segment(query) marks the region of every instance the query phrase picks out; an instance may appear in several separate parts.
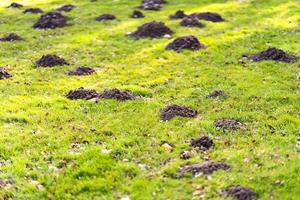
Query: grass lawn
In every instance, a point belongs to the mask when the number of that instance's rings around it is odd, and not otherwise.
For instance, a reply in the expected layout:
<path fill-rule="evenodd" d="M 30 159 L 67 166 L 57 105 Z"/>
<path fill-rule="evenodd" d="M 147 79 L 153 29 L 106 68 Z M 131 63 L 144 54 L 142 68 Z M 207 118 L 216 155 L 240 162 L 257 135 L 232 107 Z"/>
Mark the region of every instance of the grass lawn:
<path fill-rule="evenodd" d="M 239 185 L 253 189 L 261 199 L 295 200 L 300 198 L 300 121 L 299 117 L 300 105 L 299 85 L 300 75 L 299 61 L 292 63 L 269 61 L 255 62 L 243 58 L 242 54 L 254 54 L 274 46 L 294 55 L 300 55 L 300 2 L 292 0 L 170 0 L 163 5 L 161 11 L 143 11 L 145 19 L 130 19 L 130 15 L 142 0 L 100 0 L 93 2 L 86 0 L 18 0 L 24 7 L 20 9 L 6 8 L 14 1 L 6 0 L 0 2 L 0 37 L 10 33 L 16 33 L 25 39 L 21 41 L 0 42 L 0 66 L 8 70 L 14 77 L 0 81 L 0 180 L 11 178 L 12 183 L 0 188 L 0 199 L 83 199 L 146 199 L 224 199 L 220 194 L 221 190 L 232 185 Z M 37 7 L 47 12 L 69 3 L 77 6 L 74 10 L 62 14 L 70 18 L 67 27 L 48 30 L 38 30 L 31 27 L 40 18 L 39 14 L 23 14 L 24 8 Z M 79 100 L 73 101 L 64 97 L 68 92 L 79 87 L 94 89 L 99 92 L 108 89 L 117 88 L 129 91 L 139 97 L 132 101 L 103 100 L 93 101 Z M 219 13 L 227 21 L 219 23 L 203 21 L 205 28 L 191 28 L 179 26 L 180 20 L 171 20 L 167 17 L 180 9 L 188 13 L 211 11 Z M 136 30 L 138 26 L 155 20 L 163 22 L 176 33 L 170 38 L 136 40 L 125 35 Z M 188 174 L 178 179 L 178 168 L 188 164 L 201 163 L 206 160 L 223 161 L 232 167 L 229 171 L 219 170 L 208 176 L 194 177 Z M 165 50 L 166 45 L 178 37 L 192 34 L 208 47 L 198 51 L 183 51 L 179 53 Z M 160 110 L 171 104 L 188 106 L 198 111 L 200 117 L 194 118 L 177 117 L 165 122 L 160 120 Z M 45 54 L 55 54 L 67 60 L 70 64 L 51 68 L 36 67 L 34 63 Z M 215 127 L 214 122 L 222 118 L 239 120 L 244 127 L 234 131 L 224 131 Z M 204 135 L 213 139 L 214 147 L 206 151 L 197 150 L 189 145 L 189 141 Z M 86 66 L 98 69 L 96 74 L 82 77 L 68 76 L 66 72 L 79 66 Z M 117 20 L 102 22 L 95 21 L 95 17 L 107 13 L 117 16 Z M 225 90 L 226 98 L 206 98 L 207 94 L 217 89 Z M 190 160 L 182 160 L 179 155 L 186 150 L 195 152 Z"/>

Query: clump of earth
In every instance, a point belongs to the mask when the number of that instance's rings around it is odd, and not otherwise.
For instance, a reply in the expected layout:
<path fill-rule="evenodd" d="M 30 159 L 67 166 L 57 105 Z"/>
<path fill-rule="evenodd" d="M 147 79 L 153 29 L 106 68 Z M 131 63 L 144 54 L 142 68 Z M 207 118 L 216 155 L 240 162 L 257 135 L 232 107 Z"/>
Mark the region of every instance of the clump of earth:
<path fill-rule="evenodd" d="M 202 163 L 198 163 L 185 166 L 179 169 L 180 175 L 183 175 L 187 173 L 191 173 L 194 176 L 198 176 L 203 174 L 206 175 L 212 174 L 214 172 L 218 170 L 224 170 L 226 171 L 230 169 L 230 166 L 225 163 L 221 162 L 216 162 L 209 161 Z"/>
<path fill-rule="evenodd" d="M 220 120 L 215 121 L 215 127 L 220 128 L 226 131 L 236 130 L 241 128 L 242 127 L 242 123 L 240 121 L 232 119 L 218 119 Z"/>
<path fill-rule="evenodd" d="M 76 100 L 80 99 L 87 100 L 93 99 L 98 97 L 98 93 L 95 90 L 85 89 L 82 87 L 69 91 L 69 93 L 65 96 L 69 99 L 72 100 Z"/>
<path fill-rule="evenodd" d="M 56 66 L 69 65 L 69 63 L 64 59 L 56 55 L 52 55 L 48 54 L 49 55 L 43 55 L 37 62 L 36 60 L 36 65 L 40 67 L 52 67 Z"/>
<path fill-rule="evenodd" d="M 21 8 L 24 6 L 22 4 L 16 3 L 12 3 L 7 7 L 10 8 Z"/>
<path fill-rule="evenodd" d="M 35 14 L 43 13 L 43 10 L 39 8 L 29 8 L 23 11 L 24 14 L 32 13 Z"/>
<path fill-rule="evenodd" d="M 196 139 L 193 139 L 190 143 L 191 146 L 194 147 L 204 150 L 206 150 L 210 149 L 213 145 L 213 140 L 210 138 L 206 136 L 201 137 Z"/>
<path fill-rule="evenodd" d="M 187 15 L 183 12 L 185 11 L 180 10 L 179 9 L 176 13 L 169 16 L 170 19 L 182 19 L 186 17 Z"/>
<path fill-rule="evenodd" d="M 185 106 L 173 105 L 175 104 L 171 105 L 170 105 L 160 111 L 161 115 L 161 120 L 166 121 L 167 121 L 177 116 L 182 117 L 193 118 L 197 116 L 198 112 L 195 110 L 191 108 Z"/>
<path fill-rule="evenodd" d="M 40 29 L 52 29 L 59 28 L 67 26 L 67 17 L 63 16 L 61 13 L 57 12 L 50 12 L 41 16 L 39 20 L 33 25 L 33 28 Z"/>
<path fill-rule="evenodd" d="M 214 22 L 221 22 L 225 21 L 220 14 L 216 13 L 208 12 L 202 12 L 198 13 L 194 13 L 188 16 L 193 17 L 195 17 L 199 19 L 200 20 L 204 20 Z"/>
<path fill-rule="evenodd" d="M 69 12 L 73 10 L 76 6 L 71 4 L 67 4 L 69 5 L 65 5 L 61 7 L 56 9 L 57 11 L 62 12 Z"/>
<path fill-rule="evenodd" d="M 7 79 L 11 77 L 13 76 L 5 69 L 6 68 L 0 67 L 0 68 L 0 80 Z"/>
<path fill-rule="evenodd" d="M 144 14 L 140 11 L 136 10 L 134 10 L 131 16 L 131 18 L 144 18 Z"/>
<path fill-rule="evenodd" d="M 243 187 L 238 185 L 234 186 L 232 186 L 222 191 L 221 194 L 225 197 L 231 197 L 237 200 L 257 200 L 258 198 L 258 196 L 252 189 Z"/>
<path fill-rule="evenodd" d="M 136 38 L 136 39 L 145 38 L 159 38 L 163 37 L 167 35 L 172 35 L 174 32 L 162 22 L 157 22 L 153 21 L 142 25 L 143 26 L 138 27 L 138 29 L 134 32 L 129 35 Z"/>
<path fill-rule="evenodd" d="M 196 51 L 201 49 L 205 49 L 206 47 L 205 45 L 201 44 L 197 38 L 193 36 L 184 36 L 182 37 L 176 38 L 175 40 L 168 44 L 166 48 L 167 50 L 171 50 L 178 51 L 178 52 L 184 50 L 189 50 Z"/>
<path fill-rule="evenodd" d="M 191 17 L 190 16 L 183 18 L 183 19 L 180 23 L 181 26 L 186 27 L 196 27 L 201 28 L 205 27 L 205 25 L 201 23 L 197 17 Z"/>
<path fill-rule="evenodd" d="M 113 15 L 109 14 L 105 14 L 98 16 L 96 19 L 96 21 L 105 21 L 114 20 L 117 18 Z"/>
<path fill-rule="evenodd" d="M 88 67 L 84 67 L 82 66 L 80 67 L 79 67 L 73 70 L 70 70 L 68 73 L 68 75 L 80 76 L 84 76 L 92 74 L 96 72 L 93 68 Z"/>
<path fill-rule="evenodd" d="M 124 101 L 131 100 L 135 99 L 135 96 L 132 94 L 126 91 L 121 90 L 114 88 L 116 89 L 105 90 L 101 93 L 99 94 L 99 98 L 108 99 L 115 99 L 119 101 Z"/>
<path fill-rule="evenodd" d="M 2 42 L 6 42 L 19 41 L 24 39 L 20 36 L 14 33 L 11 33 L 6 36 L 2 38 L 0 38 L 0 41 Z"/>

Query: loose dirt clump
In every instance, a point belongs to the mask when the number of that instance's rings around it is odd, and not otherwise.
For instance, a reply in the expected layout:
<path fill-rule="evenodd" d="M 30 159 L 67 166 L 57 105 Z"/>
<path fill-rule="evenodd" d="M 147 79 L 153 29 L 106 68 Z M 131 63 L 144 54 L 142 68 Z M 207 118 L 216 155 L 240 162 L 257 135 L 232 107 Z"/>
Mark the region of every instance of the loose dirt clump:
<path fill-rule="evenodd" d="M 182 19 L 186 17 L 187 15 L 183 12 L 185 11 L 180 10 L 179 9 L 176 13 L 169 16 L 169 19 Z"/>
<path fill-rule="evenodd" d="M 220 14 L 216 13 L 208 12 L 203 12 L 199 13 L 194 13 L 188 16 L 195 17 L 196 17 L 200 20 L 204 20 L 214 22 L 221 22 L 225 21 Z"/>
<path fill-rule="evenodd" d="M 55 55 L 43 55 L 42 58 L 40 58 L 37 62 L 36 60 L 36 65 L 40 67 L 52 67 L 56 66 L 69 65 L 69 64 L 66 60 Z"/>
<path fill-rule="evenodd" d="M 231 197 L 238 200 L 256 200 L 258 199 L 258 195 L 255 192 L 248 188 L 242 187 L 238 185 L 236 186 L 232 186 L 227 189 L 224 190 L 220 193 L 225 197 Z"/>
<path fill-rule="evenodd" d="M 6 178 L 8 179 L 0 179 L 0 189 L 7 189 L 11 187 L 15 182 L 15 180 L 11 178 Z"/>
<path fill-rule="evenodd" d="M 98 16 L 96 19 L 96 21 L 105 21 L 114 20 L 117 18 L 113 15 L 109 14 L 105 14 Z"/>
<path fill-rule="evenodd" d="M 29 8 L 23 11 L 24 14 L 32 13 L 35 14 L 44 13 L 42 12 L 44 11 L 39 8 Z"/>
<path fill-rule="evenodd" d="M 143 0 L 141 6 L 138 8 L 145 10 L 153 10 L 157 11 L 161 9 L 162 5 L 163 4 L 167 2 L 163 0 Z"/>
<path fill-rule="evenodd" d="M 117 89 L 113 89 L 109 90 L 105 90 L 101 93 L 99 94 L 99 98 L 108 99 L 115 99 L 119 101 L 124 101 L 136 99 L 134 98 L 136 97 L 132 94 L 126 91 L 124 91 Z"/>
<path fill-rule="evenodd" d="M 0 80 L 7 79 L 11 77 L 13 76 L 5 69 L 1 67 L 0 68 Z"/>
<path fill-rule="evenodd" d="M 94 73 L 97 72 L 93 69 L 88 67 L 79 67 L 73 70 L 70 70 L 68 73 L 68 75 L 83 76 L 89 75 Z"/>
<path fill-rule="evenodd" d="M 271 47 L 264 51 L 260 52 L 260 53 L 249 56 L 245 56 L 255 61 L 271 60 L 283 62 L 287 62 L 288 63 L 297 61 L 297 56 L 287 54 L 287 53 L 280 49 L 274 48 Z"/>
<path fill-rule="evenodd" d="M 143 26 L 138 27 L 138 29 L 134 32 L 129 35 L 136 38 L 136 39 L 145 38 L 160 38 L 165 36 L 166 35 L 172 35 L 174 32 L 163 23 L 161 22 L 157 22 L 153 21 L 142 25 Z"/>
<path fill-rule="evenodd" d="M 161 120 L 166 121 L 167 121 L 177 116 L 191 118 L 196 117 L 198 113 L 197 111 L 192 109 L 188 107 L 176 105 L 170 105 L 160 111 L 161 115 Z"/>
<path fill-rule="evenodd" d="M 66 5 L 65 5 L 61 7 L 56 9 L 57 11 L 62 12 L 69 12 L 75 8 L 77 6 L 70 4 Z"/>
<path fill-rule="evenodd" d="M 180 23 L 181 26 L 186 27 L 195 27 L 202 28 L 206 26 L 200 22 L 198 18 L 194 17 L 185 17 Z"/>
<path fill-rule="evenodd" d="M 187 160 L 191 158 L 192 157 L 191 152 L 188 151 L 184 151 L 180 154 L 180 158 L 183 160 Z"/>
<path fill-rule="evenodd" d="M 181 176 L 187 173 L 192 173 L 193 176 L 198 176 L 203 174 L 208 175 L 218 170 L 224 170 L 226 171 L 230 169 L 230 166 L 225 163 L 221 162 L 215 162 L 207 161 L 209 162 L 199 163 L 193 164 L 185 166 L 179 169 L 180 174 Z"/>
<path fill-rule="evenodd" d="M 22 8 L 23 6 L 23 5 L 16 3 L 12 3 L 7 7 L 10 8 Z"/>
<path fill-rule="evenodd" d="M 201 44 L 197 38 L 193 36 L 184 36 L 176 39 L 167 45 L 166 49 L 168 50 L 181 51 L 187 49 L 185 50 L 189 50 L 196 51 L 201 49 L 205 49 L 206 47 L 205 45 Z"/>
<path fill-rule="evenodd" d="M 137 10 L 133 11 L 133 12 L 131 16 L 131 18 L 144 18 L 144 14 L 140 11 Z"/>
<path fill-rule="evenodd" d="M 50 12 L 41 16 L 39 20 L 33 26 L 33 28 L 40 29 L 52 29 L 59 28 L 67 26 L 67 17 L 63 16 L 61 13 L 55 12 Z"/>
<path fill-rule="evenodd" d="M 235 130 L 240 129 L 242 127 L 242 123 L 236 120 L 230 119 L 220 119 L 215 122 L 215 127 L 220 128 L 221 128 L 226 131 Z"/>
<path fill-rule="evenodd" d="M 213 145 L 213 140 L 210 138 L 206 136 L 201 137 L 196 139 L 193 139 L 190 143 L 191 146 L 194 147 L 198 148 L 202 150 L 206 150 L 210 149 Z"/>
<path fill-rule="evenodd" d="M 76 89 L 69 91 L 69 92 L 66 96 L 68 99 L 73 100 L 81 99 L 85 100 L 89 100 L 95 98 L 97 98 L 99 94 L 94 90 L 86 89 L 85 89 L 82 87 Z"/>
<path fill-rule="evenodd" d="M 205 97 L 210 98 L 214 98 L 221 97 L 225 97 L 225 92 L 222 90 L 216 90 L 212 92 Z"/>
<path fill-rule="evenodd" d="M 0 38 L 1 43 L 2 42 L 6 42 L 17 41 L 23 40 L 23 38 L 18 35 L 14 33 L 12 33 L 8 34 L 6 37 Z"/>

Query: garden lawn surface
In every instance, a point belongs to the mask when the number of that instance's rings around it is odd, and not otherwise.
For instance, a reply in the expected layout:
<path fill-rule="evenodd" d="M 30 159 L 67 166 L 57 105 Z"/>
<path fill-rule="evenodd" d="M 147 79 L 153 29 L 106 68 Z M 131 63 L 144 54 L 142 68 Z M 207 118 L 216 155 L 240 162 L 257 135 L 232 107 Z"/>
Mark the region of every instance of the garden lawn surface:
<path fill-rule="evenodd" d="M 141 4 L 141 0 L 99 0 L 94 2 L 87 0 L 18 0 L 22 8 L 6 8 L 14 1 L 6 0 L 0 2 L 0 37 L 14 32 L 22 37 L 21 41 L 0 42 L 0 65 L 13 76 L 0 81 L 0 199 L 166 199 L 223 199 L 221 191 L 233 185 L 239 185 L 251 189 L 262 199 L 299 199 L 300 195 L 300 124 L 299 115 L 300 105 L 299 84 L 300 74 L 299 61 L 288 63 L 272 61 L 253 62 L 242 55 L 255 54 L 271 47 L 279 48 L 292 55 L 300 56 L 300 20 L 299 16 L 300 2 L 291 0 L 170 0 L 158 11 L 142 11 L 145 17 L 140 19 L 131 18 L 132 13 Z M 66 4 L 72 4 L 76 6 L 73 10 L 62 14 L 68 17 L 68 26 L 62 28 L 43 30 L 32 28 L 42 14 L 23 14 L 26 8 L 39 8 L 46 12 L 52 11 Z M 65 96 L 69 91 L 82 87 L 100 92 L 115 88 L 127 91 L 136 96 L 133 100 L 119 101 L 113 99 L 69 100 Z M 179 26 L 181 19 L 170 20 L 169 16 L 182 9 L 187 14 L 198 12 L 217 12 L 226 20 L 217 23 L 201 20 L 205 28 Z M 155 20 L 163 22 L 175 33 L 171 36 L 158 39 L 136 39 L 126 35 L 144 24 Z M 230 166 L 230 170 L 219 170 L 210 175 L 193 177 L 190 173 L 180 177 L 179 168 L 191 164 L 208 161 L 223 162 Z M 207 48 L 196 51 L 183 50 L 179 52 L 166 50 L 166 46 L 176 38 L 190 35 L 194 36 Z M 193 118 L 175 117 L 166 122 L 160 119 L 161 110 L 172 104 L 188 107 L 197 111 L 199 116 Z M 35 62 L 47 54 L 60 56 L 70 64 L 48 68 L 36 67 Z M 213 140 L 214 146 L 206 151 L 196 149 L 189 144 L 191 140 L 207 135 Z M 242 124 L 240 128 L 231 130 L 216 128 L 214 123 L 220 119 L 236 119 Z M 67 72 L 80 66 L 96 69 L 96 73 L 85 76 L 69 76 Z M 99 22 L 94 19 L 103 14 L 113 14 L 117 19 Z M 216 90 L 223 90 L 226 97 L 208 98 L 208 94 Z M 192 152 L 191 158 L 185 161 L 179 157 L 184 150 Z"/>

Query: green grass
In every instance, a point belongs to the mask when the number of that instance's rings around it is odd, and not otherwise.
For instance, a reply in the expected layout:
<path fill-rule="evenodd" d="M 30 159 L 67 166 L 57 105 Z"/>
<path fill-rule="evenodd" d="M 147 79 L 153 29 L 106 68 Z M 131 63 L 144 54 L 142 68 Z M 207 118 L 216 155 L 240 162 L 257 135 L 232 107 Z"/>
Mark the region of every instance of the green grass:
<path fill-rule="evenodd" d="M 300 195 L 300 146 L 297 140 L 300 136 L 299 103 L 299 62 L 289 64 L 270 61 L 255 63 L 250 61 L 240 62 L 242 54 L 259 52 L 270 46 L 281 48 L 290 53 L 300 55 L 299 32 L 299 16 L 300 4 L 295 0 L 170 0 L 160 12 L 146 11 L 144 19 L 132 19 L 128 17 L 141 0 L 100 0 L 93 2 L 86 0 L 19 0 L 27 7 L 37 7 L 50 11 L 64 4 L 71 3 L 78 7 L 65 15 L 69 17 L 71 26 L 53 30 L 34 30 L 32 26 L 40 16 L 33 14 L 24 15 L 21 10 L 5 8 L 13 1 L 0 1 L 0 36 L 12 31 L 24 37 L 24 41 L 0 44 L 0 64 L 13 74 L 12 78 L 0 81 L 0 178 L 12 177 L 15 181 L 11 188 L 0 189 L 0 199 L 118 199 L 127 195 L 132 199 L 200 199 L 192 193 L 199 187 L 203 188 L 203 199 L 222 199 L 219 194 L 220 190 L 236 183 L 251 188 L 258 193 L 261 199 L 298 199 Z M 155 20 L 163 21 L 176 32 L 173 38 L 188 35 L 194 35 L 209 48 L 196 52 L 185 51 L 181 53 L 166 51 L 165 47 L 172 39 L 151 39 L 134 40 L 124 35 L 142 24 Z M 81 86 L 99 91 L 109 88 L 125 89 L 144 96 L 136 101 L 120 102 L 112 100 L 102 100 L 97 103 L 89 101 L 70 101 L 63 96 L 70 90 Z M 206 158 L 227 163 L 233 167 L 229 172 L 219 171 L 208 177 L 174 179 L 178 167 L 190 163 L 202 162 Z M 227 21 L 222 23 L 205 22 L 206 28 L 201 29 L 180 27 L 178 20 L 169 20 L 167 16 L 182 8 L 187 13 L 202 11 L 212 11 L 220 13 Z M 168 122 L 160 122 L 159 110 L 172 103 L 189 106 L 199 111 L 201 119 L 175 118 Z M 198 152 L 192 159 L 185 161 L 178 158 L 181 152 L 189 148 L 188 141 L 201 135 L 209 135 L 214 139 L 215 147 L 206 153 Z M 43 55 L 49 53 L 56 54 L 66 59 L 72 65 L 53 68 L 36 68 L 33 63 Z M 245 124 L 246 129 L 225 133 L 214 128 L 214 121 L 221 118 L 237 118 Z M 71 77 L 66 75 L 66 71 L 82 65 L 100 69 L 97 74 L 85 77 Z M 206 99 L 205 95 L 216 89 L 224 89 L 229 96 L 225 99 Z M 115 14 L 119 20 L 102 23 L 94 21 L 95 17 L 105 13 Z M 165 151 L 162 145 L 165 141 L 175 147 L 172 152 Z M 80 143 L 80 149 L 72 149 L 72 143 Z M 141 164 L 150 167 L 145 170 L 141 168 Z M 112 151 L 106 154 L 105 149 Z"/>

